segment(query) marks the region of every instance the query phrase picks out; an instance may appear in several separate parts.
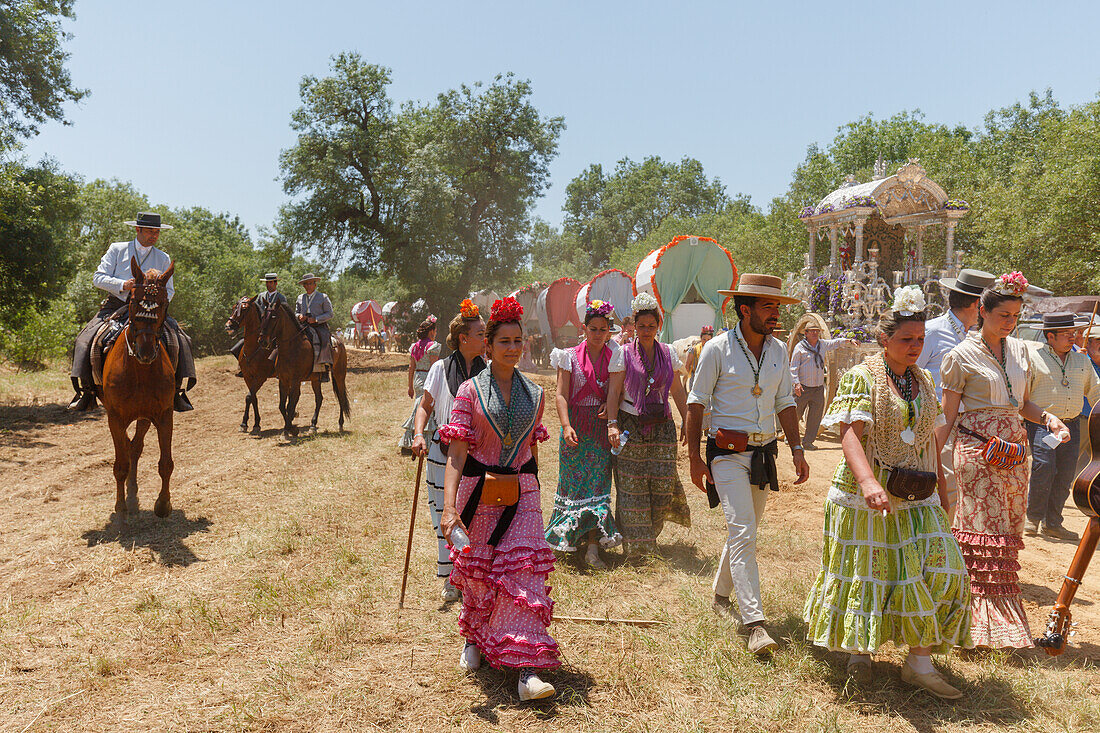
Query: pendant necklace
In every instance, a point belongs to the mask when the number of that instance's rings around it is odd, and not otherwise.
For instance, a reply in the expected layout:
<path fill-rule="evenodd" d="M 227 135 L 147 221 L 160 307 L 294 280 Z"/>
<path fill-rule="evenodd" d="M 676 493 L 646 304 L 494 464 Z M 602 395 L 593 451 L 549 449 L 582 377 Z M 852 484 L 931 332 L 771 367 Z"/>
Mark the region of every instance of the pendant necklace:
<path fill-rule="evenodd" d="M 1066 373 L 1066 367 L 1068 360 L 1068 353 L 1067 356 L 1066 361 L 1062 361 L 1058 356 L 1048 345 L 1047 347 L 1053 355 L 1061 371 L 1062 378 L 1061 383 L 1063 387 L 1070 387 L 1070 382 Z"/>
<path fill-rule="evenodd" d="M 906 368 L 904 378 L 896 375 L 886 362 L 884 358 L 884 364 L 888 375 L 906 404 L 906 416 L 905 420 L 906 426 L 900 435 L 901 440 L 908 445 L 913 445 L 915 441 L 915 433 L 912 428 L 916 419 L 916 408 L 913 402 L 912 387 L 912 373 L 910 368 Z"/>
<path fill-rule="evenodd" d="M 739 335 L 735 335 L 734 339 L 738 344 L 750 365 L 753 375 L 754 384 L 751 390 L 753 396 L 760 397 L 763 391 L 759 384 L 760 367 L 763 359 L 767 344 L 765 343 L 761 353 L 760 360 L 754 359 L 742 341 Z"/>
<path fill-rule="evenodd" d="M 512 435 L 512 420 L 515 377 L 514 372 L 513 374 L 510 393 L 508 402 L 505 406 L 507 423 L 506 427 L 506 431 L 501 441 L 504 448 L 509 449 L 513 446 L 514 441 Z M 503 392 L 496 380 L 495 375 L 490 374 L 493 382 L 497 389 L 501 402 L 504 403 Z"/>
<path fill-rule="evenodd" d="M 989 353 L 999 365 L 1004 377 L 1010 403 L 1012 407 L 1019 407 L 1018 399 L 1014 396 L 1010 379 L 1006 369 L 1007 349 L 1006 339 L 1001 338 L 1001 355 L 1000 359 L 996 359 L 992 349 L 982 336 L 980 339 L 983 345 Z"/>
<path fill-rule="evenodd" d="M 645 394 L 647 396 L 649 395 L 655 382 L 654 372 L 656 367 L 657 355 L 657 350 L 659 346 L 655 340 L 654 345 L 654 362 L 652 366 L 647 363 L 644 349 L 639 340 L 636 345 L 639 353 L 639 357 L 646 375 L 647 383 Z"/>

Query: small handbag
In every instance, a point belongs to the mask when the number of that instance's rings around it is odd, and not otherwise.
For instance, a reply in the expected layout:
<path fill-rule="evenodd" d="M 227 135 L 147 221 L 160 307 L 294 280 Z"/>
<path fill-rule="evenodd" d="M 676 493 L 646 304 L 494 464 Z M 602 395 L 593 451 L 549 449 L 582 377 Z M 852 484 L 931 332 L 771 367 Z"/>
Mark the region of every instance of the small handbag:
<path fill-rule="evenodd" d="M 519 474 L 506 474 L 487 471 L 484 478 L 481 495 L 480 503 L 484 505 L 497 506 L 511 506 L 518 503 L 520 490 Z"/>
<path fill-rule="evenodd" d="M 715 437 L 715 442 L 720 449 L 740 452 L 744 452 L 748 446 L 748 434 L 742 431 L 738 431 L 730 429 L 719 429 Z"/>
<path fill-rule="evenodd" d="M 976 439 L 983 442 L 982 454 L 987 463 L 994 467 L 1007 469 L 1016 467 L 1026 460 L 1027 452 L 1025 444 L 1007 441 L 998 437 L 987 438 L 960 425 L 959 431 Z"/>
<path fill-rule="evenodd" d="M 899 467 L 889 468 L 889 474 L 886 485 L 887 492 L 896 498 L 907 501 L 916 501 L 928 498 L 937 488 L 937 474 L 933 472 L 923 471 Z"/>

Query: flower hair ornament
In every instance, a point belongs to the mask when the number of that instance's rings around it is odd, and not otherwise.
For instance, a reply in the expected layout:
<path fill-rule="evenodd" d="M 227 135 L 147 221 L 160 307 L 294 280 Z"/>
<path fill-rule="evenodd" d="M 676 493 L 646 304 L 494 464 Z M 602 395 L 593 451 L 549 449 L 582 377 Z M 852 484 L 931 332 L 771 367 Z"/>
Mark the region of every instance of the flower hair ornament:
<path fill-rule="evenodd" d="M 1029 285 L 1028 281 L 1020 271 L 1013 271 L 999 275 L 991 287 L 992 291 L 1005 296 L 1020 297 L 1027 292 Z"/>
<path fill-rule="evenodd" d="M 891 310 L 903 316 L 907 317 L 923 311 L 927 305 L 924 292 L 918 285 L 910 285 L 909 286 L 901 287 L 895 289 Z"/>
<path fill-rule="evenodd" d="M 520 322 L 523 314 L 523 308 L 516 298 L 506 297 L 495 301 L 491 306 L 490 317 L 490 321 L 497 323 Z"/>
<path fill-rule="evenodd" d="M 614 310 L 614 306 L 609 302 L 598 300 L 594 300 L 586 306 L 586 316 L 598 316 L 606 318 L 610 317 Z"/>
<path fill-rule="evenodd" d="M 435 315 L 430 315 L 425 319 L 427 323 L 432 324 L 436 324 L 438 319 Z"/>
<path fill-rule="evenodd" d="M 660 310 L 659 304 L 657 300 L 652 294 L 643 291 L 636 296 L 633 300 L 631 306 L 633 313 L 636 314 L 642 311 L 651 310 Z"/>
<path fill-rule="evenodd" d="M 479 308 L 471 299 L 467 298 L 462 301 L 460 305 L 460 313 L 463 319 L 476 319 L 480 318 L 480 313 Z"/>
<path fill-rule="evenodd" d="M 707 334 L 712 335 L 714 334 L 714 327 L 711 325 L 704 325 L 701 329 L 701 335 Z"/>

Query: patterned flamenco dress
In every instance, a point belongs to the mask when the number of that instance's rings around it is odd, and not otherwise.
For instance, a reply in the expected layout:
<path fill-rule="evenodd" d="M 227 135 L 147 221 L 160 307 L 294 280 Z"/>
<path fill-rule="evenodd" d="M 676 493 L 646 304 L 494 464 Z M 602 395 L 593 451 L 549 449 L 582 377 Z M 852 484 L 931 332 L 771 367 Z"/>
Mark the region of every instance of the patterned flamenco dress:
<path fill-rule="evenodd" d="M 574 348 L 552 350 L 550 360 L 553 368 L 571 371 L 568 410 L 570 424 L 577 433 L 578 445 L 573 447 L 566 444 L 563 431 L 559 448 L 559 481 L 552 514 L 547 524 L 546 538 L 555 549 L 562 552 L 572 552 L 583 546 L 587 535 L 597 530 L 599 546 L 609 548 L 622 544 L 622 536 L 615 528 L 611 509 L 612 459 L 606 420 L 597 417 L 600 407 L 606 403 L 610 361 L 618 346 L 605 345 L 599 361 L 593 363 L 588 357 L 586 344 L 582 343 Z"/>
<path fill-rule="evenodd" d="M 1023 537 L 1030 469 L 1028 459 L 1012 467 L 993 466 L 983 457 L 984 438 L 998 437 L 1014 443 L 1027 443 L 1027 434 L 1019 414 L 1019 397 L 1024 394 L 1029 363 L 1023 341 L 1008 337 L 1003 347 L 1006 358 L 1004 368 L 986 349 L 979 334 L 972 333 L 944 357 L 941 373 L 944 389 L 961 393 L 963 410 L 956 423 L 953 457 L 958 486 L 958 503 L 952 528 L 963 552 L 971 579 L 974 645 L 991 648 L 1026 648 L 1034 646 L 1018 583 L 1019 551 L 1024 545 Z"/>
<path fill-rule="evenodd" d="M 531 447 L 550 438 L 542 423 L 544 391 L 517 371 L 512 372 L 511 405 L 506 405 L 490 368 L 462 384 L 456 395 L 450 423 L 439 428 L 445 442 L 464 441 L 469 447 L 455 505 L 468 529 L 471 546 L 470 553 L 450 552 L 454 565 L 450 580 L 462 593 L 463 604 L 458 621 L 460 631 L 469 643 L 475 644 L 493 667 L 546 669 L 560 666 L 558 645 L 548 633 L 553 607 L 547 582 L 554 563 L 553 552 L 545 539 L 541 508 L 541 493 Z M 500 521 L 508 509 L 471 502 L 471 496 L 480 493 L 485 471 L 519 473 L 520 497 L 510 523 Z"/>
<path fill-rule="evenodd" d="M 890 495 L 891 511 L 887 516 L 869 508 L 845 459 L 835 471 L 825 504 L 824 538 L 821 570 L 807 598 L 804 611 L 810 642 L 830 650 L 864 654 L 876 653 L 885 642 L 943 652 L 955 646 L 970 646 L 970 586 L 963 557 L 936 492 L 924 500 L 906 501 Z M 890 390 L 881 354 L 876 355 L 845 373 L 824 420 L 824 426 L 864 423 L 862 443 L 877 480 L 885 488 L 888 474 L 882 464 L 935 472 L 938 458 L 933 432 L 941 412 L 929 374 L 919 370 L 919 395 L 915 398 L 912 418 L 907 403 Z"/>

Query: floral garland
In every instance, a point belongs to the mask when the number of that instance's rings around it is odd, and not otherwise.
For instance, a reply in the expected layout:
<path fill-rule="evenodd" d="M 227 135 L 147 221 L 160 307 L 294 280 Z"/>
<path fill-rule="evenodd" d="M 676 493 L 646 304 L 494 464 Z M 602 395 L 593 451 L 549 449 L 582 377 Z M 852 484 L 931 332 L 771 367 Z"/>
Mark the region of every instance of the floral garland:
<path fill-rule="evenodd" d="M 491 307 L 490 321 L 495 323 L 520 322 L 523 314 L 523 309 L 521 304 L 515 299 L 510 297 L 507 297 L 494 301 Z"/>
<path fill-rule="evenodd" d="M 1028 291 L 1029 284 L 1026 278 L 1018 271 L 1014 271 L 998 276 L 990 290 L 1002 295 L 1015 297 L 1019 297 Z"/>
<path fill-rule="evenodd" d="M 856 207 L 870 207 L 877 208 L 878 204 L 874 197 L 869 195 L 849 197 L 841 202 L 841 207 L 845 209 Z"/>
<path fill-rule="evenodd" d="M 961 199 L 949 199 L 944 205 L 944 210 L 969 210 L 970 206 L 967 202 Z"/>
<path fill-rule="evenodd" d="M 837 327 L 832 330 L 832 336 L 835 338 L 843 338 L 854 339 L 862 343 L 871 343 L 875 341 L 875 336 L 868 330 L 872 327 L 866 326 L 855 327 L 857 328 L 846 329 L 842 327 Z"/>
<path fill-rule="evenodd" d="M 815 210 L 813 206 L 805 206 L 801 208 L 798 214 L 798 218 L 802 219 L 810 217 L 815 214 Z"/>

